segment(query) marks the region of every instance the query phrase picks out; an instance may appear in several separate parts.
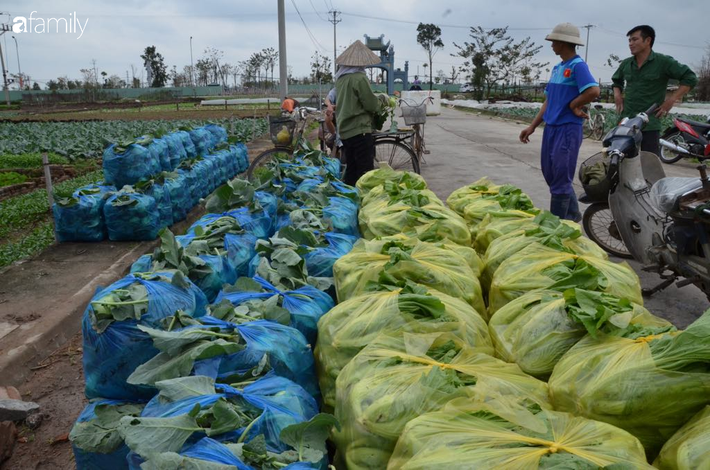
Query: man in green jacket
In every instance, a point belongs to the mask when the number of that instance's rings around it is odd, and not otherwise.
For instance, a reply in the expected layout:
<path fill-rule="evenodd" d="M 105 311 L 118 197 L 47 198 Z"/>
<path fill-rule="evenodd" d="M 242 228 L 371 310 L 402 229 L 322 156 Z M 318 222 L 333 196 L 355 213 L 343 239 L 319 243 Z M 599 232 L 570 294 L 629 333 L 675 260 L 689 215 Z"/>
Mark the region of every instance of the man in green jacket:
<path fill-rule="evenodd" d="M 339 67 L 336 73 L 336 118 L 339 135 L 343 145 L 343 149 L 346 160 L 346 170 L 344 180 L 345 184 L 354 185 L 361 176 L 374 168 L 374 141 L 372 133 L 374 115 L 381 107 L 380 101 L 372 91 L 365 73 L 365 67 L 381 63 L 380 59 L 360 41 L 356 41 L 335 60 Z"/>
<path fill-rule="evenodd" d="M 655 41 L 655 30 L 647 25 L 640 25 L 633 28 L 627 33 L 631 57 L 623 60 L 612 77 L 616 109 L 622 117 L 632 117 L 656 104 L 660 106 L 654 117 L 650 116 L 649 122 L 643 131 L 641 150 L 659 154 L 659 142 L 662 125 L 659 119 L 668 114 L 676 102 L 695 86 L 698 80 L 694 72 L 687 66 L 666 55 L 654 52 L 652 48 Z M 666 92 L 669 79 L 679 80 L 679 88 L 666 99 Z"/>

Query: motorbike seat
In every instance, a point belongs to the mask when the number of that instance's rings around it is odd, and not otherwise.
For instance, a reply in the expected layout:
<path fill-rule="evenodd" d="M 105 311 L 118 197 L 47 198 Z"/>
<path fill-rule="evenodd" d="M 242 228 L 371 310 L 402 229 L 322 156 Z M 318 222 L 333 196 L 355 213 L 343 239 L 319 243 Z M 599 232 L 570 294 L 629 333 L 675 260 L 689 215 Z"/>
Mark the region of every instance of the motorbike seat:
<path fill-rule="evenodd" d="M 677 209 L 680 198 L 687 193 L 702 188 L 702 183 L 699 177 L 667 177 L 659 180 L 651 187 L 649 195 L 651 203 L 654 205 L 656 209 L 663 213 L 669 213 Z"/>
<path fill-rule="evenodd" d="M 704 122 L 695 121 L 686 119 L 682 119 L 681 121 L 686 123 L 695 128 L 698 128 L 703 130 L 706 131 L 710 130 L 710 122 L 702 123 Z"/>

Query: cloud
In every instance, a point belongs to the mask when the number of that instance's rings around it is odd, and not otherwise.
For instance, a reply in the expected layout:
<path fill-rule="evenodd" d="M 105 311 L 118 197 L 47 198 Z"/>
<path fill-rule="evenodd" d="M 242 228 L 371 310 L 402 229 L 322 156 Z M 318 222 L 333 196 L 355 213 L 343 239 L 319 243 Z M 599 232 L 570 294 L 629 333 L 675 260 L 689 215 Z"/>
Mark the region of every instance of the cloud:
<path fill-rule="evenodd" d="M 610 53 L 627 56 L 625 32 L 632 26 L 641 23 L 653 24 L 658 34 L 655 50 L 672 55 L 682 62 L 692 65 L 698 64 L 707 44 L 704 21 L 705 2 L 690 0 L 683 3 L 684 11 L 692 13 L 674 14 L 667 1 L 649 0 L 643 4 L 603 0 L 593 4 L 558 0 L 546 2 L 523 2 L 519 0 L 473 1 L 425 1 L 361 0 L 355 3 L 338 0 L 286 0 L 287 24 L 287 57 L 295 77 L 309 74 L 311 56 L 316 50 L 332 58 L 333 52 L 333 25 L 326 20 L 327 11 L 331 6 L 342 12 L 341 21 L 337 26 L 338 45 L 342 48 L 365 34 L 376 36 L 383 34 L 395 47 L 396 67 L 404 68 L 404 60 L 410 61 L 410 74 L 415 75 L 418 65 L 422 74 L 426 54 L 416 42 L 416 25 L 419 21 L 440 24 L 445 48 L 434 57 L 434 71 L 441 69 L 447 72 L 462 61 L 450 55 L 456 52 L 453 42 L 462 43 L 468 38 L 468 26 L 480 25 L 486 27 L 510 26 L 509 33 L 518 41 L 528 36 L 543 47 L 539 57 L 542 61 L 557 62 L 543 36 L 557 23 L 568 21 L 578 25 L 592 24 L 588 62 L 593 73 L 604 81 L 608 81 L 613 70 L 603 65 Z M 278 49 L 276 1 L 192 1 L 128 0 L 120 3 L 104 0 L 89 2 L 65 0 L 9 0 L 2 8 L 16 16 L 27 16 L 35 9 L 35 17 L 67 17 L 75 11 L 79 19 L 90 19 L 81 40 L 70 34 L 17 34 L 23 71 L 41 82 L 59 76 L 80 77 L 79 69 L 89 67 L 94 58 L 99 70 L 124 77 L 131 64 L 142 67 L 140 55 L 146 46 L 154 45 L 164 57 L 168 66 L 176 65 L 180 69 L 190 63 L 190 36 L 192 36 L 194 62 L 202 57 L 204 49 L 211 47 L 224 51 L 224 61 L 234 64 L 267 47 Z M 6 67 L 15 74 L 16 54 L 7 33 L 0 45 L 8 45 Z M 303 19 L 316 40 L 314 45 L 292 3 L 297 5 Z"/>

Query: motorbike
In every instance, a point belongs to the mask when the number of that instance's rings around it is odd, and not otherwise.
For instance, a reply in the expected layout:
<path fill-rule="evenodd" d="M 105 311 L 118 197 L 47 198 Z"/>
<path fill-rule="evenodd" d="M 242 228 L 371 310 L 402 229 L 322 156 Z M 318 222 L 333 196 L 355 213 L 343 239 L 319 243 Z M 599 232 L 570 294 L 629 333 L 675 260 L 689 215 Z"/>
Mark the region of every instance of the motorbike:
<path fill-rule="evenodd" d="M 585 211 L 583 222 L 588 236 L 612 254 L 619 254 L 620 248 L 609 250 L 608 238 L 617 239 L 626 255 L 640 262 L 644 271 L 656 272 L 663 282 L 652 288 L 643 290 L 644 295 L 651 295 L 675 283 L 679 287 L 694 284 L 710 298 L 710 181 L 704 164 L 698 167 L 699 177 L 666 177 L 661 164 L 655 154 L 639 151 L 642 138 L 641 130 L 648 121 L 648 115 L 658 109 L 655 105 L 647 111 L 632 118 L 626 118 L 603 138 L 604 152 L 594 156 L 583 163 L 580 174 L 585 190 L 579 201 L 592 203 Z M 584 166 L 604 165 L 606 176 L 591 184 L 584 180 Z M 606 218 L 599 216 L 606 213 Z"/>
<path fill-rule="evenodd" d="M 678 118 L 674 119 L 673 126 L 666 130 L 659 142 L 661 148 L 659 158 L 665 163 L 671 164 L 676 162 L 683 158 L 695 158 L 701 160 L 710 159 L 710 116 L 708 116 L 706 123 Z"/>

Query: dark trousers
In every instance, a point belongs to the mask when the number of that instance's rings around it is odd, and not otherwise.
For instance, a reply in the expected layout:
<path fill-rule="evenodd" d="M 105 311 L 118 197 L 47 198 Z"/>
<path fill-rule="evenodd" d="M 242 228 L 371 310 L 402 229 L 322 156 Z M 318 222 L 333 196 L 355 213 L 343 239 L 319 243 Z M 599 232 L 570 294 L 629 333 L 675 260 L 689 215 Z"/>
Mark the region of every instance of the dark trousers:
<path fill-rule="evenodd" d="M 342 140 L 344 153 L 346 160 L 346 169 L 344 182 L 349 185 L 354 186 L 360 177 L 369 171 L 374 170 L 374 139 L 371 133 L 357 135 L 357 136 Z"/>
<path fill-rule="evenodd" d="M 550 189 L 551 197 L 550 211 L 561 218 L 578 221 L 581 217 L 575 192 L 572 186 L 576 170 L 576 164 L 582 140 L 582 125 L 571 123 L 559 125 L 548 125 L 544 127 L 541 151 L 541 164 L 543 175 Z"/>
<path fill-rule="evenodd" d="M 641 145 L 641 151 L 645 151 L 653 153 L 658 156 L 660 152 L 659 139 L 660 141 L 660 131 L 656 130 L 654 131 L 643 131 L 642 134 L 643 137 Z"/>

